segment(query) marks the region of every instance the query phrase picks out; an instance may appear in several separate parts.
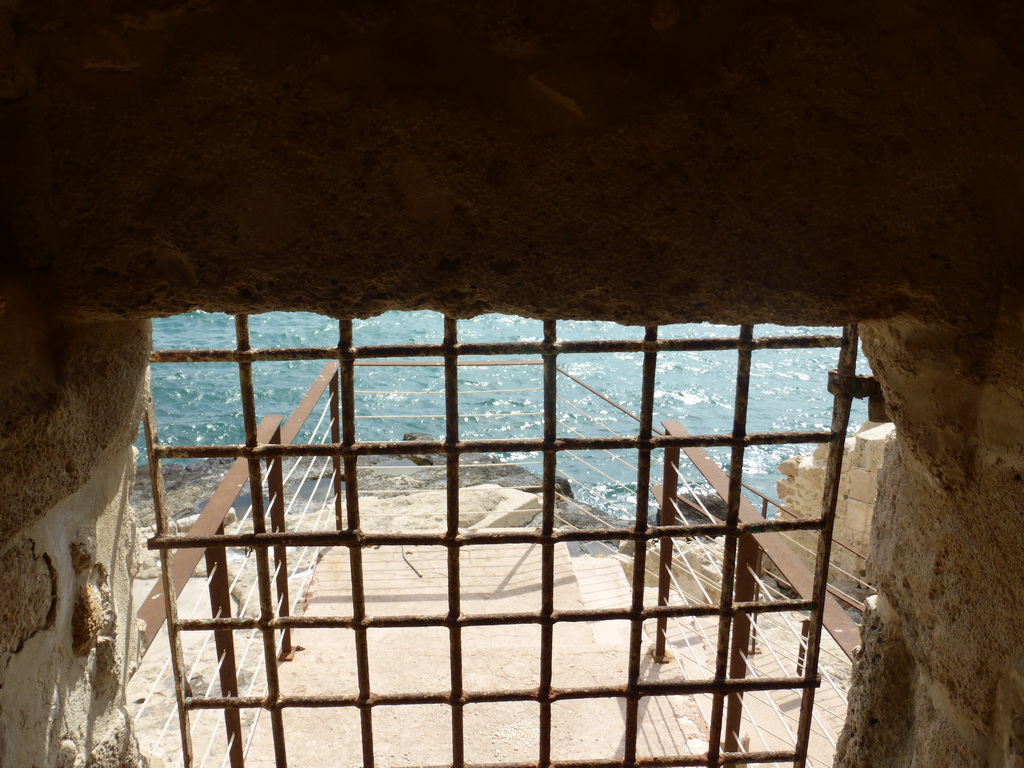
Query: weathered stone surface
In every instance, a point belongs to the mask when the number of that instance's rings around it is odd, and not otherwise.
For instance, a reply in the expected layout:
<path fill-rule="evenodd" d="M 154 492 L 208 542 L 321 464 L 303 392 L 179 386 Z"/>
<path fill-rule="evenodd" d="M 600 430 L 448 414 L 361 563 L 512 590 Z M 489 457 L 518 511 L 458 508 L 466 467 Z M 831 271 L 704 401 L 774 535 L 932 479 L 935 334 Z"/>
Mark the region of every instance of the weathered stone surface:
<path fill-rule="evenodd" d="M 95 467 L 133 441 L 141 415 L 142 379 L 149 347 L 149 332 L 145 323 L 68 323 L 57 318 L 51 305 L 25 293 L 9 291 L 0 274 L 0 319 L 0 428 L 0 539 L 6 538 L 38 519 L 48 509 L 86 483 Z"/>
<path fill-rule="evenodd" d="M 46 558 L 35 555 L 31 542 L 25 542 L 12 548 L 0 558 L 0 641 L 0 653 L 17 652 L 30 637 L 47 626 L 56 595 L 55 575 L 51 571 Z"/>
<path fill-rule="evenodd" d="M 92 584 L 87 583 L 83 585 L 79 591 L 72 615 L 72 633 L 71 640 L 73 653 L 78 656 L 87 656 L 98 638 L 103 621 L 103 610 L 99 590 Z"/>
<path fill-rule="evenodd" d="M 1018 563 L 1024 540 L 1019 514 L 1024 458 L 1021 360 L 1020 303 L 1003 307 L 1002 320 L 986 333 L 968 339 L 913 323 L 871 324 L 865 337 L 898 426 L 898 438 L 887 458 L 876 505 L 868 573 L 890 610 L 881 619 L 890 627 L 862 655 L 863 669 L 851 695 L 847 747 L 837 766 L 897 766 L 907 764 L 898 751 L 880 749 L 869 737 L 876 716 L 860 716 L 882 698 L 900 696 L 908 703 L 889 711 L 877 728 L 891 731 L 886 737 L 906 739 L 903 753 L 928 766 L 982 765 L 995 755 L 990 765 L 1011 766 L 1013 730 L 1006 725 L 1022 713 L 1007 709 L 1008 698 L 999 692 L 1019 667 L 1024 601 L 1024 573 Z M 910 666 L 916 674 L 896 687 L 883 670 L 891 665 Z"/>
<path fill-rule="evenodd" d="M 907 651 L 897 619 L 881 598 L 871 598 L 861 626 L 862 646 L 854 667 L 853 686 L 860 695 L 851 698 L 848 713 L 848 722 L 857 723 L 859 727 L 845 729 L 837 747 L 836 764 L 852 768 L 871 768 L 880 764 L 897 766 L 911 764 L 913 755 L 913 729 L 893 728 L 891 723 L 907 723 L 913 716 L 913 701 L 907 692 L 914 689 L 918 673 L 914 660 Z"/>
<path fill-rule="evenodd" d="M 462 315 L 493 311 L 634 321 L 701 319 L 822 323 L 907 313 L 976 330 L 989 322 L 1022 233 L 1014 202 L 1021 196 L 1024 89 L 1016 77 L 1018 6 L 939 0 L 926 8 L 877 0 L 854 4 L 681 4 L 678 21 L 631 0 L 579 4 L 460 2 L 283 5 L 273 2 L 152 5 L 131 0 L 83 15 L 69 5 L 15 2 L 5 21 L 0 72 L 12 72 L 11 101 L 0 115 L 0 167 L 5 167 L 0 230 L 21 280 L 57 298 L 62 312 L 92 318 L 142 317 L 190 310 L 313 309 L 336 315 L 366 315 L 386 309 L 431 307 Z"/>
<path fill-rule="evenodd" d="M 3 640 L 0 683 L 0 765 L 27 766 L 135 765 L 137 751 L 124 712 L 123 689 L 138 649 L 131 606 L 128 572 L 136 542 L 126 498 L 133 479 L 134 451 L 128 446 L 94 470 L 91 480 L 21 533 L 0 561 L 0 636 Z M 32 617 L 33 631 L 10 647 L 13 633 L 25 634 L 25 617 Z M 84 564 L 84 541 L 102 562 Z"/>

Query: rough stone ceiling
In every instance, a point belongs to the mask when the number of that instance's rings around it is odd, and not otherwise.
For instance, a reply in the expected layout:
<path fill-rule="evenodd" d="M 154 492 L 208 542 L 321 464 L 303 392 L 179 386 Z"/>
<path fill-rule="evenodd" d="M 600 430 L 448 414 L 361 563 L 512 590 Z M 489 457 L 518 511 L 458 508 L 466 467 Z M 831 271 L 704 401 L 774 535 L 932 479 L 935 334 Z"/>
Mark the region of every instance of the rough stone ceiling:
<path fill-rule="evenodd" d="M 2 273 L 79 318 L 141 317 L 189 310 L 313 309 L 340 316 L 428 306 L 464 316 L 485 310 L 631 321 L 764 319 L 814 323 L 907 314 L 969 330 L 987 326 L 1004 283 L 1020 280 L 1024 92 L 1018 68 L 1016 3 L 606 1 L 602 2 L 264 2 L 6 2 L 9 31 L 0 20 L 0 136 Z"/>

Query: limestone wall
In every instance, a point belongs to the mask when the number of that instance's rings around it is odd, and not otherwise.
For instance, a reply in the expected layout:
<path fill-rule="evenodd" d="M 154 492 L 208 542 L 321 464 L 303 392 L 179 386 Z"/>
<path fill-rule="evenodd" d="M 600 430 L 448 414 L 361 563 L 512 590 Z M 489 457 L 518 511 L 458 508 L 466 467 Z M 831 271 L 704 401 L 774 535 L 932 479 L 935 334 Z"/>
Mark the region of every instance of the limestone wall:
<path fill-rule="evenodd" d="M 138 657 L 138 637 L 130 586 L 137 540 L 127 496 L 134 478 L 135 453 L 127 446 L 93 472 L 90 480 L 75 493 L 55 505 L 45 516 L 5 543 L 0 558 L 0 718 L 0 766 L 26 766 L 110 768 L 139 765 L 136 746 L 124 706 L 124 687 Z"/>
<path fill-rule="evenodd" d="M 865 562 L 861 555 L 866 555 L 869 547 L 869 534 L 877 493 L 878 479 L 886 449 L 894 437 L 896 427 L 891 423 L 865 422 L 845 443 L 831 554 L 832 571 L 829 578 L 846 590 L 861 586 L 866 575 Z M 828 445 L 821 445 L 809 456 L 792 457 L 780 465 L 779 470 L 784 476 L 777 484 L 778 497 L 787 509 L 804 518 L 818 517 L 821 513 Z M 793 536 L 807 549 L 797 547 L 795 551 L 813 567 L 817 534 L 796 532 Z M 835 542 L 841 542 L 851 549 L 846 548 Z"/>
<path fill-rule="evenodd" d="M 73 323 L 64 321 L 44 299 L 7 281 L 0 304 L 0 766 L 52 768 L 134 766 L 138 759 L 123 705 L 124 685 L 137 656 L 137 637 L 129 582 L 134 568 L 135 524 L 128 502 L 136 461 L 131 445 L 137 430 L 142 381 L 149 338 L 145 323 Z"/>
<path fill-rule="evenodd" d="M 896 768 L 912 764 L 937 768 L 984 765 L 999 768 L 1022 765 L 1024 749 L 1020 723 L 1024 722 L 1024 591 L 1022 499 L 1024 491 L 1024 296 L 1019 289 L 1008 286 L 1001 296 L 1001 320 L 983 333 L 965 336 L 915 323 L 871 324 L 865 328 L 865 347 L 883 384 L 898 435 L 887 456 L 876 502 L 868 572 L 879 593 L 877 609 L 864 620 L 863 645 L 855 670 L 846 730 L 840 743 L 836 764 L 842 768 Z"/>

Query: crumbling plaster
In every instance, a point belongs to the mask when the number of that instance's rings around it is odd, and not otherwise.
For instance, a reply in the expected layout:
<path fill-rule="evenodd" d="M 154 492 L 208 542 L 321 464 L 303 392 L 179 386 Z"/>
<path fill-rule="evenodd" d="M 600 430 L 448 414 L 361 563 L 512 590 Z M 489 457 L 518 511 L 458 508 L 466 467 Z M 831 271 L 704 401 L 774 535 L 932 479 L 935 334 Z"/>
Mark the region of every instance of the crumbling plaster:
<path fill-rule="evenodd" d="M 868 624 L 840 766 L 1014 765 L 1021 696 L 1019 644 L 1024 576 L 1019 561 L 1022 406 L 1021 233 L 1024 10 L 1015 2 L 698 2 L 691 0 L 572 2 L 289 3 L 227 0 L 85 2 L 0 0 L 0 541 L 24 564 L 26 593 L 46 601 L 38 558 L 46 553 L 57 576 L 57 613 L 26 605 L 22 645 L 3 674 L 1 729 L 11 728 L 14 696 L 27 707 L 113 694 L 85 671 L 99 651 L 75 656 L 73 639 L 116 638 L 119 675 L 131 658 L 123 598 L 103 596 L 102 577 L 77 573 L 68 530 L 103 530 L 124 490 L 148 340 L 144 318 L 190 310 L 305 309 L 339 316 L 428 307 L 462 315 L 486 311 L 638 322 L 703 320 L 820 323 L 866 320 L 867 348 L 886 390 L 900 436 L 876 512 L 871 567 L 882 597 Z M 51 724 L 17 743 L 41 765 L 75 765 L 87 748 Z M 110 719 L 65 706 L 67 730 L 85 733 L 102 720 L 110 764 L 131 763 L 131 737 L 110 703 Z M 95 626 L 73 608 L 97 604 L 88 581 L 117 620 Z M 102 548 L 95 566 L 110 569 L 116 549 Z"/>

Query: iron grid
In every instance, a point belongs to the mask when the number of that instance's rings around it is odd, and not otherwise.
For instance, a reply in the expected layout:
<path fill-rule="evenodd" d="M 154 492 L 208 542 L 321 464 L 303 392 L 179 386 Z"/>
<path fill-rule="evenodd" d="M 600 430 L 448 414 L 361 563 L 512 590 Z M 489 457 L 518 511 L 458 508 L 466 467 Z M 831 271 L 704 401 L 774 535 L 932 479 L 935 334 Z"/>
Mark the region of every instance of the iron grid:
<path fill-rule="evenodd" d="M 840 347 L 838 376 L 851 377 L 855 371 L 857 335 L 852 325 L 841 336 L 754 338 L 752 325 L 743 325 L 737 338 L 659 340 L 657 326 L 647 327 L 642 341 L 558 341 L 555 321 L 545 321 L 543 341 L 493 344 L 460 344 L 456 319 L 445 318 L 442 344 L 355 346 L 352 320 L 340 321 L 338 347 L 252 349 L 248 315 L 236 316 L 236 349 L 154 350 L 150 362 L 233 362 L 239 369 L 245 444 L 206 446 L 163 445 L 159 442 L 151 394 L 147 401 L 145 420 L 157 530 L 148 547 L 160 550 L 167 620 L 185 767 L 194 765 L 189 723 L 191 711 L 222 709 L 230 732 L 232 712 L 259 707 L 269 713 L 276 766 L 288 766 L 283 711 L 289 708 L 354 707 L 359 711 L 363 767 L 375 766 L 373 710 L 384 705 L 447 704 L 451 712 L 453 766 L 490 766 L 465 761 L 464 707 L 469 703 L 529 701 L 539 704 L 539 748 L 536 762 L 496 763 L 507 768 L 563 766 L 705 766 L 789 762 L 802 767 L 806 759 L 818 664 L 831 533 L 840 471 L 851 397 L 845 390 L 835 395 L 831 428 L 827 431 L 746 434 L 751 355 L 755 350 Z M 444 441 L 359 442 L 356 430 L 354 370 L 357 362 L 397 358 L 440 358 L 444 368 L 445 436 Z M 463 440 L 459 433 L 458 367 L 465 356 L 539 354 L 543 367 L 543 437 L 539 439 Z M 565 438 L 556 433 L 558 355 L 636 352 L 642 355 L 640 425 L 635 437 Z M 357 459 L 364 455 L 443 454 L 447 481 L 446 530 L 442 533 L 381 533 L 361 530 Z M 669 435 L 654 429 L 655 371 L 659 352 L 734 350 L 738 356 L 732 431 L 725 435 Z M 171 532 L 164 504 L 160 464 L 163 459 L 230 457 L 247 460 L 253 508 L 252 534 L 183 536 Z M 824 511 L 820 519 L 749 524 L 740 521 L 743 454 L 748 446 L 830 442 Z M 336 359 L 339 373 L 331 382 L 332 442 L 325 444 L 284 444 L 261 441 L 257 434 L 253 362 Z M 635 449 L 638 459 L 635 525 L 598 531 L 555 529 L 555 480 L 560 452 L 589 449 Z M 543 457 L 541 528 L 512 531 L 460 531 L 460 458 L 464 453 L 535 452 Z M 731 456 L 727 514 L 720 524 L 690 525 L 652 524 L 649 513 L 652 451 L 694 447 L 729 447 Z M 223 550 L 227 547 L 249 547 L 256 551 L 259 617 L 178 619 L 171 553 L 191 549 Z M 428 616 L 374 616 L 367 614 L 362 552 L 381 545 L 443 546 L 447 553 L 447 614 Z M 461 610 L 460 551 L 467 545 L 536 543 L 541 549 L 541 605 L 538 613 L 467 615 Z M 734 601 L 738 543 L 744 534 L 799 530 L 820 531 L 813 599 L 770 601 Z M 285 616 L 275 611 L 270 553 L 292 546 L 340 546 L 349 549 L 352 617 Z M 631 608 L 561 611 L 554 608 L 554 547 L 562 541 L 634 541 Z M 262 637 L 268 691 L 264 696 L 239 696 L 236 689 L 221 696 L 192 696 L 185 680 L 180 632 L 229 632 L 240 629 L 257 629 Z M 448 630 L 451 684 L 448 690 L 401 694 L 374 694 L 370 675 L 368 629 L 434 627 Z M 644 582 L 648 543 L 698 535 L 722 538 L 725 553 L 719 604 L 644 606 Z M 294 628 L 342 628 L 354 630 L 358 689 L 355 695 L 288 696 L 280 692 L 278 633 Z M 264 462 L 285 457 L 330 457 L 334 467 L 336 531 L 302 533 L 268 528 L 263 478 Z M 534 624 L 541 628 L 539 684 L 535 688 L 507 691 L 468 691 L 463 686 L 462 631 L 465 627 Z M 624 685 L 557 688 L 552 684 L 553 632 L 558 623 L 622 620 L 630 621 L 628 674 Z M 730 663 L 730 636 L 739 621 L 762 613 L 810 610 L 811 624 L 804 673 L 797 677 L 735 678 Z M 642 682 L 643 621 L 672 617 L 718 616 L 715 678 L 671 683 Z M 625 704 L 625 752 L 621 759 L 558 761 L 551 756 L 552 703 L 585 698 L 617 698 Z M 713 697 L 707 754 L 638 756 L 638 705 L 645 696 L 709 694 Z M 723 740 L 731 703 L 747 691 L 802 690 L 800 724 L 792 751 L 725 751 Z M 245 763 L 237 749 L 230 754 L 234 768 Z"/>

